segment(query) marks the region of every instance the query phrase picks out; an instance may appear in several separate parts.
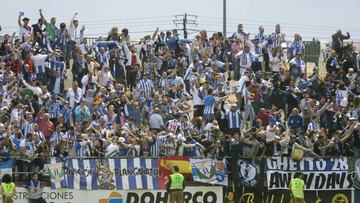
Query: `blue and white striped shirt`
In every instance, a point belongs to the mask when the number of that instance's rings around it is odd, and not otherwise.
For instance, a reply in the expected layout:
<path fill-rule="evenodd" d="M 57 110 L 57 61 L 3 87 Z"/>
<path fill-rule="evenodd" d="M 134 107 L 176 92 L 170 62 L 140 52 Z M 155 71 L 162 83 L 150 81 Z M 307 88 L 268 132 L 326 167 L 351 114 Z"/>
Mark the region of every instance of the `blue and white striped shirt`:
<path fill-rule="evenodd" d="M 204 99 L 204 115 L 210 115 L 214 114 L 214 109 L 216 102 L 216 101 L 215 97 L 210 95 L 211 96 L 206 96 Z"/>
<path fill-rule="evenodd" d="M 142 90 L 143 94 L 143 96 L 147 99 L 151 99 L 152 97 L 152 93 L 154 88 L 153 84 L 151 80 L 145 80 L 143 79 L 139 81 L 137 87 Z"/>
<path fill-rule="evenodd" d="M 62 139 L 62 135 L 63 136 L 61 132 L 57 133 L 59 132 L 54 132 L 51 136 L 50 140 L 51 144 L 51 150 L 52 152 Z"/>
<path fill-rule="evenodd" d="M 184 80 L 190 80 L 191 77 L 193 73 L 193 71 L 195 68 L 193 64 L 191 64 L 187 69 L 184 76 Z"/>
<path fill-rule="evenodd" d="M 160 146 L 164 143 L 165 143 L 166 140 L 166 136 L 157 136 L 153 142 L 152 146 L 151 144 L 150 152 L 152 157 L 158 157 L 160 153 Z"/>
<path fill-rule="evenodd" d="M 228 126 L 231 130 L 232 129 L 240 128 L 241 124 L 241 115 L 240 110 L 236 110 L 235 112 L 231 111 L 228 114 Z"/>
<path fill-rule="evenodd" d="M 282 43 L 286 41 L 284 40 L 282 35 L 284 34 L 280 32 L 279 33 L 275 32 L 274 31 L 271 35 L 273 43 L 273 47 L 281 46 L 281 42 Z"/>
<path fill-rule="evenodd" d="M 58 115 L 60 110 L 60 103 L 58 101 L 54 101 L 49 105 L 48 109 L 49 115 L 50 113 L 50 118 L 57 118 Z"/>
<path fill-rule="evenodd" d="M 255 34 L 255 38 L 259 40 L 259 43 L 263 43 L 266 39 L 266 36 L 264 34 L 260 33 L 256 35 Z"/>
<path fill-rule="evenodd" d="M 44 141 L 45 139 L 45 137 L 43 133 L 39 130 L 36 132 L 33 133 L 38 137 L 38 138 L 40 141 Z"/>
<path fill-rule="evenodd" d="M 320 127 L 319 123 L 315 121 L 311 121 L 308 125 L 308 126 L 307 130 L 312 131 L 316 131 L 320 129 Z"/>
<path fill-rule="evenodd" d="M 161 87 L 163 91 L 166 91 L 167 87 L 166 89 L 167 84 L 166 86 L 167 82 L 167 78 L 165 78 L 165 79 L 161 77 L 159 80 L 159 85 L 158 86 L 160 89 Z"/>
<path fill-rule="evenodd" d="M 26 121 L 24 125 L 23 126 L 23 135 L 26 136 L 27 134 L 32 132 L 33 126 L 32 128 L 33 123 L 31 123 L 27 121 Z"/>
<path fill-rule="evenodd" d="M 100 65 L 108 64 L 109 62 L 108 63 L 109 59 L 109 55 L 106 51 L 104 54 L 99 53 L 97 56 L 97 60 Z"/>

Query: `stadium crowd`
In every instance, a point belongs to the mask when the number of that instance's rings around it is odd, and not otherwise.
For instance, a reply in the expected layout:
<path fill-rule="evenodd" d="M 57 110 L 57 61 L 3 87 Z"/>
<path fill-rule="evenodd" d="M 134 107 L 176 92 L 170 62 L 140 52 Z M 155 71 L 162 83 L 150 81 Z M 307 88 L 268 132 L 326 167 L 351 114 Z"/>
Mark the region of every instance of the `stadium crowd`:
<path fill-rule="evenodd" d="M 180 39 L 176 29 L 164 32 L 158 29 L 151 35 L 145 36 L 137 43 L 133 43 L 129 29 L 112 27 L 107 37 L 101 37 L 92 44 L 88 44 L 84 35 L 85 27 L 76 19 L 77 14 L 67 23 L 58 23 L 54 16 L 49 21 L 39 9 L 40 18 L 31 25 L 30 20 L 21 13 L 18 18 L 19 32 L 12 35 L 5 35 L 0 50 L 0 156 L 2 161 L 16 156 L 16 170 L 20 172 L 32 172 L 42 170 L 47 157 L 133 157 L 140 156 L 151 157 L 168 156 L 207 157 L 220 159 L 224 157 L 291 156 L 294 150 L 300 150 L 304 155 L 317 157 L 349 155 L 360 156 L 360 84 L 360 64 L 359 55 L 351 43 L 345 44 L 343 39 L 349 39 L 351 34 L 343 35 L 340 29 L 332 37 L 332 47 L 326 65 L 326 75 L 319 74 L 319 68 L 315 66 L 309 71 L 304 60 L 305 47 L 300 34 L 296 33 L 292 39 L 284 35 L 279 24 L 271 33 L 266 33 L 263 26 L 259 26 L 259 33 L 252 35 L 246 32 L 243 25 L 239 24 L 236 32 L 230 37 L 223 36 L 220 31 L 209 36 L 207 30 L 200 30 L 193 40 Z M 71 88 L 64 88 L 69 80 Z"/>

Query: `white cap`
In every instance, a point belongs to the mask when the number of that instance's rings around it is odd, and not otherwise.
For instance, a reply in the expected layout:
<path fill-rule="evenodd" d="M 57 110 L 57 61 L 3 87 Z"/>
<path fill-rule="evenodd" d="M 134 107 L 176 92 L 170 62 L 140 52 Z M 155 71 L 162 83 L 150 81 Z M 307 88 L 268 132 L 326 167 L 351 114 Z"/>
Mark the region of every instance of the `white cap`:
<path fill-rule="evenodd" d="M 124 137 L 119 137 L 118 141 L 121 143 L 124 143 L 126 141 Z"/>

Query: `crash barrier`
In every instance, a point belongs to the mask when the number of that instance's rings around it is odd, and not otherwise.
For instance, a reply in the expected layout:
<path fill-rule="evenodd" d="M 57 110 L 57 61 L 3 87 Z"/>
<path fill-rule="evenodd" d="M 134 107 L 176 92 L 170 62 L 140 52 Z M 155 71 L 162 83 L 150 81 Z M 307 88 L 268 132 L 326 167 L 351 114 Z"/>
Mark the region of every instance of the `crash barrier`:
<path fill-rule="evenodd" d="M 189 159 L 185 157 L 138 158 L 90 159 L 77 158 L 64 160 L 59 158 L 50 158 L 46 166 L 50 178 L 52 191 L 97 191 L 101 192 L 114 190 L 119 191 L 145 190 L 160 191 L 160 199 L 164 198 L 161 192 L 165 190 L 166 178 L 171 172 L 172 166 L 176 165 L 180 167 L 180 172 L 187 177 L 187 184 L 191 187 L 200 187 L 195 192 L 211 185 L 215 185 L 223 188 L 221 197 L 234 199 L 238 202 L 272 202 L 289 202 L 290 197 L 289 186 L 290 181 L 296 171 L 300 171 L 304 174 L 303 178 L 305 182 L 305 202 L 354 202 L 354 188 L 360 188 L 360 159 L 355 159 L 351 157 L 323 158 L 318 159 L 306 157 L 298 161 L 285 157 L 249 158 L 237 158 L 233 157 L 226 160 L 200 159 Z M 2 167 L 2 175 L 6 169 Z M 130 195 L 126 198 L 135 198 Z M 11 173 L 12 168 L 8 168 Z"/>
<path fill-rule="evenodd" d="M 169 203 L 169 194 L 164 190 L 98 190 L 94 191 L 62 189 L 56 190 L 46 187 L 43 191 L 43 198 L 49 203 L 97 203 L 148 203 Z M 219 186 L 196 187 L 190 186 L 185 188 L 184 195 L 184 199 L 185 203 L 223 203 L 223 188 Z M 18 188 L 14 199 L 16 203 L 28 203 L 28 193 L 26 188 Z"/>

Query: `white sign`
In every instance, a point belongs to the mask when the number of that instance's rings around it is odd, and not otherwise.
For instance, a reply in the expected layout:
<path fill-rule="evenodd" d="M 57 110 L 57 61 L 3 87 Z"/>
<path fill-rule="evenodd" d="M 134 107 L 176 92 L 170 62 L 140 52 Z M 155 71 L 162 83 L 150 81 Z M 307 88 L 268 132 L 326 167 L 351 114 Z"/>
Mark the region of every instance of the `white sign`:
<path fill-rule="evenodd" d="M 48 187 L 44 188 L 43 198 L 49 203 L 108 203 L 110 199 L 112 203 L 169 203 L 168 199 L 169 195 L 165 190 L 123 190 L 119 191 L 115 190 L 71 190 L 61 189 L 53 190 Z M 223 190 L 221 186 L 197 186 L 190 186 L 185 188 L 184 195 L 184 203 L 223 203 Z M 17 188 L 17 193 L 14 199 L 16 203 L 28 203 L 27 194 L 27 188 Z"/>

